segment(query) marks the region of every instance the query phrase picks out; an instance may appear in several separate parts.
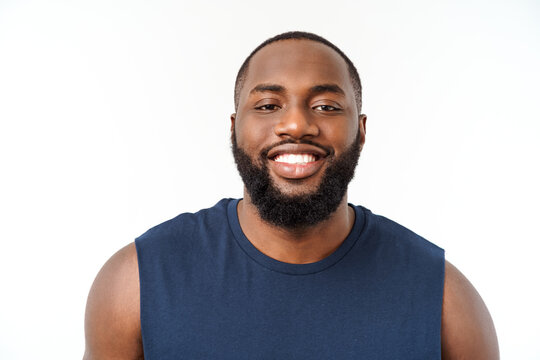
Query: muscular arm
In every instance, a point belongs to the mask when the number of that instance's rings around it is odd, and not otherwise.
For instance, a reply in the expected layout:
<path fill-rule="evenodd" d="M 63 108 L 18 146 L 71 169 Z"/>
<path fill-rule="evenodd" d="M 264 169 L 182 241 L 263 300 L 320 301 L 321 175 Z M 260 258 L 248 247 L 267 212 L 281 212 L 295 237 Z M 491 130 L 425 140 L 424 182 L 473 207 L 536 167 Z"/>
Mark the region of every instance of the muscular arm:
<path fill-rule="evenodd" d="M 85 332 L 86 346 L 84 360 L 143 359 L 140 318 L 140 297 L 137 256 L 134 242 L 119 251 L 111 257 L 98 274 L 91 288 L 87 303 L 85 321 Z"/>
<path fill-rule="evenodd" d="M 459 270 L 450 263 L 446 261 L 444 293 L 442 312 L 442 327 L 441 331 L 442 341 L 442 359 L 446 360 L 463 359 L 485 360 L 499 359 L 499 352 L 496 334 L 493 322 L 486 306 L 478 293 L 472 285 Z"/>

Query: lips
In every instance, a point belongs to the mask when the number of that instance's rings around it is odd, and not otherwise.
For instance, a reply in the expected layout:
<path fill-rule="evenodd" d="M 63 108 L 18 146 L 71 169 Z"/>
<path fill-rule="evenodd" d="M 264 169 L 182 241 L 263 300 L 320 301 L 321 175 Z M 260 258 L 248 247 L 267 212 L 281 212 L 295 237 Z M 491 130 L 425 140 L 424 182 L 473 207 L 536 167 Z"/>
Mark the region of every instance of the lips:
<path fill-rule="evenodd" d="M 274 173 L 280 177 L 287 179 L 295 179 L 297 180 L 307 178 L 318 172 L 323 165 L 329 153 L 321 148 L 313 145 L 303 144 L 285 144 L 273 148 L 268 152 L 269 166 Z"/>

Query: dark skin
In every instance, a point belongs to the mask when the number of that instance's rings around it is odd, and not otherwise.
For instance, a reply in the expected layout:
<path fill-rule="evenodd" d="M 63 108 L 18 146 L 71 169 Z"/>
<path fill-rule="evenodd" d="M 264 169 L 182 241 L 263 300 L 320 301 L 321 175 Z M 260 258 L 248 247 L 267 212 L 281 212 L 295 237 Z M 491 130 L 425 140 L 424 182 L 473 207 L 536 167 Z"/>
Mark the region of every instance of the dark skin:
<path fill-rule="evenodd" d="M 231 116 L 231 130 L 235 129 L 238 145 L 256 160 L 263 148 L 285 139 L 307 139 L 333 149 L 336 157 L 351 145 L 360 130 L 361 147 L 365 140 L 366 117 L 358 112 L 352 86 L 344 60 L 330 48 L 316 42 L 305 40 L 284 40 L 269 45 L 258 52 L 252 59 L 240 97 L 237 112 Z M 135 247 L 133 242 L 111 257 L 97 276 L 89 295 L 85 320 L 86 348 L 84 359 L 143 359 L 140 318 L 138 266 Z M 272 226 L 261 219 L 245 190 L 244 199 L 239 203 L 238 212 L 241 227 L 248 238 L 260 251 L 273 258 L 287 263 L 308 263 L 321 260 L 338 248 L 350 231 L 354 222 L 354 212 L 347 204 L 347 195 L 330 218 L 314 226 L 301 229 L 285 229 Z M 446 261 L 446 266 L 442 316 L 441 343 L 443 359 L 499 359 L 499 353 L 495 329 L 490 315 L 482 299 L 468 280 L 450 263 Z M 329 162 L 323 159 L 320 167 L 305 177 L 292 177 L 273 164 L 271 159 L 266 159 L 272 179 L 282 192 L 291 194 L 313 192 Z"/>
<path fill-rule="evenodd" d="M 238 146 L 250 154 L 258 155 L 265 148 L 285 139 L 310 140 L 334 150 L 336 156 L 341 155 L 354 141 L 360 129 L 361 147 L 364 143 L 366 115 L 359 115 L 352 86 L 346 66 L 333 67 L 335 62 L 345 63 L 334 51 L 325 51 L 327 46 L 309 41 L 285 41 L 272 44 L 260 50 L 252 60 L 240 95 L 237 112 L 231 116 L 231 130 L 235 127 Z M 309 228 L 299 229 L 283 229 L 272 226 L 261 220 L 255 207 L 251 202 L 248 192 L 244 191 L 244 200 L 239 203 L 238 212 L 240 223 L 246 236 L 260 251 L 280 261 L 292 263 L 309 263 L 318 261 L 332 253 L 348 235 L 354 223 L 354 212 L 347 204 L 347 196 L 344 197 L 335 213 L 329 219 Z M 274 169 L 272 160 L 266 159 L 271 178 L 283 193 L 300 193 L 313 192 L 317 187 L 328 164 L 326 158 L 320 170 L 310 176 L 292 179 Z"/>

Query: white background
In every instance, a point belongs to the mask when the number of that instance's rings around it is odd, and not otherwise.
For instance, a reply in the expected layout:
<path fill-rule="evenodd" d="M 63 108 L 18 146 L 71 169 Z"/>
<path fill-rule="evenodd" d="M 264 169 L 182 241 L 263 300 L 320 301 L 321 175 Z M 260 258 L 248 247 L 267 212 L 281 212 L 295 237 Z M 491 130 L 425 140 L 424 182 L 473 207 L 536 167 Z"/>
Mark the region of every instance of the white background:
<path fill-rule="evenodd" d="M 241 197 L 242 185 L 229 150 L 229 116 L 233 111 L 233 81 L 242 61 L 256 45 L 272 35 L 289 30 L 308 30 L 326 37 L 344 50 L 358 67 L 364 86 L 364 112 L 368 115 L 367 140 L 348 199 L 395 220 L 446 249 L 448 259 L 460 268 L 480 291 L 495 321 L 503 359 L 540 359 L 540 302 L 538 254 L 540 237 L 538 226 L 540 133 L 540 4 L 535 1 L 274 1 L 270 2 L 92 1 L 0 1 L 0 359 L 80 359 L 84 349 L 83 319 L 87 293 L 98 270 L 110 255 L 150 227 L 181 213 L 211 206 L 222 197 Z"/>

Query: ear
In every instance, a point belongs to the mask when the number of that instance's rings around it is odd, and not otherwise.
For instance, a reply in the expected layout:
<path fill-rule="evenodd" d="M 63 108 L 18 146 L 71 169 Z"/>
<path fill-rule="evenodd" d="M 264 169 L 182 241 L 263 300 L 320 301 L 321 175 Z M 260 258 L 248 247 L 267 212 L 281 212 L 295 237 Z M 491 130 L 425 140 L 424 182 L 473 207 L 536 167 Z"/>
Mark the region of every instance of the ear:
<path fill-rule="evenodd" d="M 365 142 L 366 128 L 367 116 L 364 114 L 360 114 L 358 118 L 358 123 L 359 129 L 360 135 L 361 133 L 360 140 L 361 144 L 360 145 L 362 149 Z"/>
<path fill-rule="evenodd" d="M 234 114 L 231 114 L 230 118 L 231 122 L 231 126 L 230 129 L 232 135 L 234 129 L 236 117 L 236 113 L 232 113 Z"/>
<path fill-rule="evenodd" d="M 235 138 L 234 140 L 233 138 L 235 135 L 235 130 L 234 132 L 235 127 L 236 113 L 232 113 L 230 117 L 231 122 L 230 131 L 230 137 L 231 143 L 234 143 Z"/>

